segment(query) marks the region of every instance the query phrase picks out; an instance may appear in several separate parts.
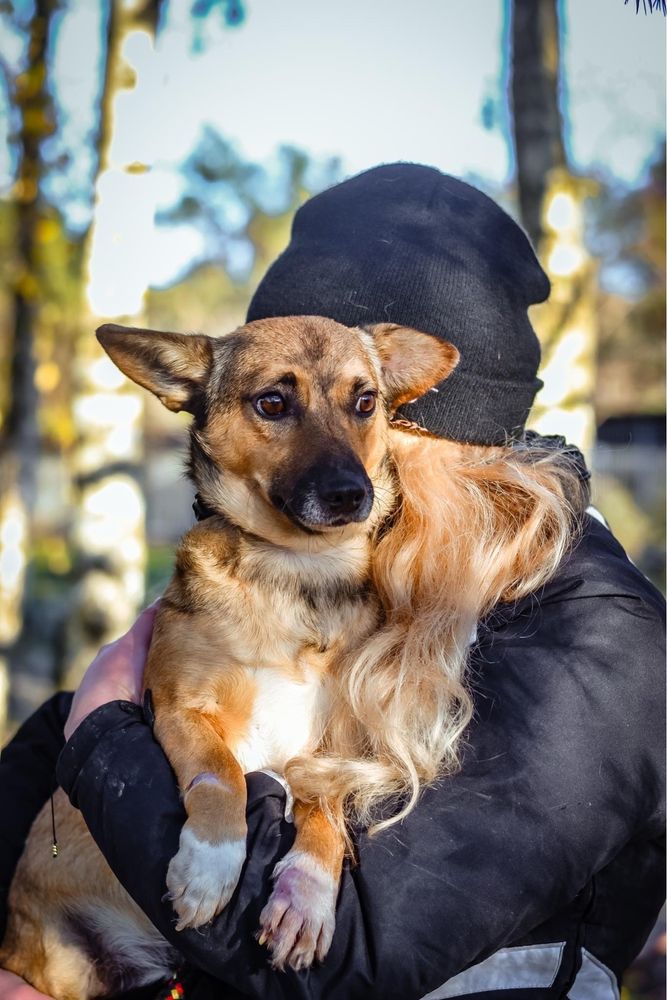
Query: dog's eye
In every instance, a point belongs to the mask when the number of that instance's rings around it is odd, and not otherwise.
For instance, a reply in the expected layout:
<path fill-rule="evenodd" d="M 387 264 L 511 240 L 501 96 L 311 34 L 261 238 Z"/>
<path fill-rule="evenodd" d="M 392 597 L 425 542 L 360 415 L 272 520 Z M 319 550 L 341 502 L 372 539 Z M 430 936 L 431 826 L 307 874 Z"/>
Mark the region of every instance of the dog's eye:
<path fill-rule="evenodd" d="M 278 393 L 270 393 L 260 397 L 256 400 L 255 407 L 259 414 L 265 417 L 278 417 L 283 415 L 287 410 L 287 405 L 285 399 Z"/>
<path fill-rule="evenodd" d="M 357 413 L 363 416 L 368 416 L 374 412 L 376 404 L 376 397 L 374 392 L 368 392 L 361 395 L 357 400 L 355 405 L 355 409 Z"/>

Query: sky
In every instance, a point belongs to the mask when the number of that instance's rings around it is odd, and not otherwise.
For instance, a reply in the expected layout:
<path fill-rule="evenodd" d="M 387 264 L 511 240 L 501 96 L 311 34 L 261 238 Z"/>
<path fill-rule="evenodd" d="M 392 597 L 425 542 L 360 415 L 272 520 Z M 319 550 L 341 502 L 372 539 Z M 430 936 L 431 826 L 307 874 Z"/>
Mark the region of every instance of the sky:
<path fill-rule="evenodd" d="M 250 160 L 271 160 L 280 144 L 294 144 L 317 158 L 340 157 L 344 176 L 381 162 L 403 159 L 428 163 L 454 174 L 476 178 L 494 191 L 510 181 L 513 169 L 506 100 L 506 0 L 319 0 L 245 0 L 245 20 L 231 29 L 214 9 L 202 27 L 199 52 L 190 11 L 193 0 L 168 0 L 166 19 L 154 48 L 147 36 L 133 35 L 125 53 L 137 74 L 137 86 L 120 98 L 112 159 L 119 167 L 138 160 L 152 165 L 154 208 L 177 199 L 182 185 L 178 169 L 207 123 L 212 124 Z M 564 77 L 563 101 L 568 123 L 566 139 L 573 168 L 630 185 L 638 183 L 665 130 L 665 18 L 636 12 L 633 0 L 563 0 L 561 7 Z M 77 151 L 63 170 L 53 172 L 49 183 L 73 228 L 84 225 L 90 211 L 86 191 L 91 162 L 87 139 L 93 127 L 102 6 L 99 0 L 67 0 L 62 9 L 52 64 L 60 109 L 61 147 Z M 154 284 L 168 282 L 197 250 L 197 234 L 180 226 L 178 231 L 163 232 L 150 279 Z M 7 189 L 12 165 L 0 151 L 0 191 Z M 3 43 L 17 56 L 21 40 L 7 35 Z M 55 139 L 51 155 L 60 151 Z"/>
<path fill-rule="evenodd" d="M 499 184 L 507 181 L 512 166 L 507 139 L 507 115 L 503 97 L 505 74 L 505 3 L 501 0 L 461 3 L 456 0 L 339 0 L 335 3 L 306 0 L 248 0 L 245 24 L 235 30 L 217 28 L 211 19 L 209 47 L 184 74 L 178 59 L 186 35 L 189 0 L 174 0 L 163 44 L 173 68 L 168 71 L 172 86 L 170 109 L 193 129 L 199 115 L 215 123 L 251 157 L 265 157 L 278 142 L 292 142 L 321 154 L 341 154 L 348 171 L 402 158 L 427 162 L 456 174 L 473 173 Z M 665 24 L 663 17 L 638 15 L 621 0 L 572 0 L 563 5 L 565 34 L 564 56 L 570 111 L 573 119 L 572 150 L 574 162 L 588 168 L 594 162 L 624 180 L 633 181 L 642 168 L 648 148 L 664 128 Z M 481 108 L 488 102 L 496 105 L 499 128 L 489 131 L 483 126 Z"/>

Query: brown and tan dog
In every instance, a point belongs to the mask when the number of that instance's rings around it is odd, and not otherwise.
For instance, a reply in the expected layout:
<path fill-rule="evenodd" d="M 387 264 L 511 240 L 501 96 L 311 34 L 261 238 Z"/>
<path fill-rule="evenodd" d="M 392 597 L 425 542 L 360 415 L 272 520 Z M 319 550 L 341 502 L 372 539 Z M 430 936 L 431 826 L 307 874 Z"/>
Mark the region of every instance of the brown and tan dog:
<path fill-rule="evenodd" d="M 239 878 L 246 854 L 245 772 L 263 768 L 282 773 L 290 759 L 316 757 L 335 693 L 336 667 L 376 629 L 380 607 L 370 582 L 371 540 L 397 499 L 389 443 L 389 421 L 394 408 L 426 391 L 453 371 L 459 355 L 450 344 L 391 324 L 351 330 L 319 317 L 296 317 L 254 322 L 221 339 L 103 326 L 98 339 L 119 368 L 172 409 L 192 412 L 190 472 L 204 505 L 214 513 L 184 536 L 177 553 L 175 574 L 161 603 L 144 679 L 154 701 L 155 733 L 176 773 L 188 817 L 166 877 L 179 929 L 208 923 L 228 902 Z M 77 813 L 60 792 L 55 798 L 61 853 L 56 864 L 43 864 L 43 844 L 49 838 L 50 814 L 43 810 L 33 827 L 10 892 L 10 917 L 0 962 L 58 1000 L 82 1000 L 157 980 L 173 967 L 173 951 L 116 881 Z M 297 800 L 293 813 L 297 829 L 295 844 L 274 870 L 273 892 L 261 915 L 261 935 L 278 967 L 303 968 L 326 954 L 333 934 L 337 891 L 345 845 L 344 821 L 339 804 Z M 104 951 L 112 940 L 114 951 L 113 969 Z M 91 959 L 90 940 L 101 952 Z"/>

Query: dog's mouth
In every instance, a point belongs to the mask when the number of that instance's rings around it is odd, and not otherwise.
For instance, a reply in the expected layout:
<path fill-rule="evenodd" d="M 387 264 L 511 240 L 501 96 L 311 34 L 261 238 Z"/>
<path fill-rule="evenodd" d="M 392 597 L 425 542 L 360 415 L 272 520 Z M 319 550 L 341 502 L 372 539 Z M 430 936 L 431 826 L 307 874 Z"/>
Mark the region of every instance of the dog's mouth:
<path fill-rule="evenodd" d="M 287 498 L 275 492 L 270 495 L 271 502 L 276 509 L 287 517 L 293 525 L 308 534 L 318 534 L 355 523 L 363 523 L 369 516 L 373 503 L 373 490 L 370 484 L 352 498 L 336 498 L 333 503 L 328 499 L 323 498 L 314 490 L 296 498 Z"/>
<path fill-rule="evenodd" d="M 304 523 L 301 519 L 285 499 L 275 493 L 270 498 L 273 505 L 279 512 L 286 516 L 293 525 L 302 531 L 308 534 L 320 534 L 322 529 L 318 529 L 311 525 Z"/>

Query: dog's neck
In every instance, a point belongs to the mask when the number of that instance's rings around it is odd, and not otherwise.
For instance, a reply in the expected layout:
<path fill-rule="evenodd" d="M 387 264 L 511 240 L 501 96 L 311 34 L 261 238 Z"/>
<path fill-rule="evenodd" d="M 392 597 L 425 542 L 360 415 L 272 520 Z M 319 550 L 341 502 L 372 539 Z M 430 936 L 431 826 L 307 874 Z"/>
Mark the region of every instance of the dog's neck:
<path fill-rule="evenodd" d="M 329 536 L 327 546 L 318 546 L 316 551 L 301 551 L 284 544 L 279 544 L 246 530 L 207 504 L 197 492 L 192 507 L 198 523 L 216 517 L 228 527 L 235 529 L 244 542 L 245 553 L 247 561 L 278 562 L 283 578 L 286 570 L 291 570 L 301 583 L 305 583 L 304 576 L 313 579 L 308 582 L 320 583 L 326 587 L 334 585 L 339 576 L 349 587 L 351 571 L 353 577 L 361 571 L 364 575 L 368 565 L 370 549 L 370 538 L 361 536 L 339 540 L 334 536 Z"/>

